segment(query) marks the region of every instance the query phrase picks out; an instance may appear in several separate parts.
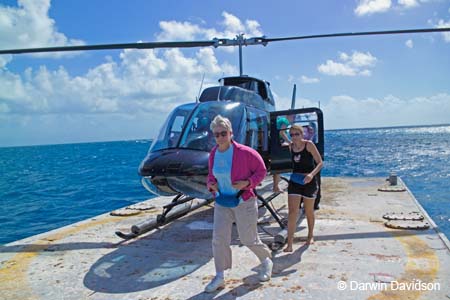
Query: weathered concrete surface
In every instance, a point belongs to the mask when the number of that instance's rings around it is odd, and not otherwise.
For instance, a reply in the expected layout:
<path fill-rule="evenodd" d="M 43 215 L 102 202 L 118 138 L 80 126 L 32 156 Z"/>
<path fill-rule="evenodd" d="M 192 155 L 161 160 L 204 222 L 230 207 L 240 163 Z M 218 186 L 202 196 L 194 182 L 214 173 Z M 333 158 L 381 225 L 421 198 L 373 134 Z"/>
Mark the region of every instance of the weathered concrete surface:
<path fill-rule="evenodd" d="M 233 237 L 233 268 L 226 273 L 226 288 L 212 294 L 203 293 L 203 289 L 214 273 L 214 267 L 211 248 L 212 206 L 205 207 L 162 228 L 148 233 L 137 239 L 124 242 L 114 235 L 115 230 L 129 231 L 131 225 L 150 217 L 154 217 L 159 210 L 144 211 L 135 216 L 115 217 L 106 214 L 69 226 L 2 246 L 0 250 L 0 299 L 229 299 L 450 299 L 450 252 L 445 240 L 433 228 L 421 231 L 390 229 L 384 226 L 383 215 L 388 212 L 403 212 L 422 211 L 409 192 L 381 192 L 377 190 L 385 181 L 379 178 L 362 179 L 324 178 L 321 208 L 316 214 L 315 243 L 307 248 L 304 244 L 306 219 L 299 225 L 293 254 L 274 253 L 274 273 L 271 282 L 259 283 L 256 276 L 258 261 L 248 249 L 240 246 L 235 231 Z M 261 208 L 260 228 L 262 240 L 269 242 L 279 229 L 277 223 Z M 276 208 L 286 217 L 287 200 L 286 192 L 273 201 Z M 168 197 L 149 200 L 157 206 L 168 202 Z M 270 182 L 266 181 L 265 191 L 270 188 Z"/>

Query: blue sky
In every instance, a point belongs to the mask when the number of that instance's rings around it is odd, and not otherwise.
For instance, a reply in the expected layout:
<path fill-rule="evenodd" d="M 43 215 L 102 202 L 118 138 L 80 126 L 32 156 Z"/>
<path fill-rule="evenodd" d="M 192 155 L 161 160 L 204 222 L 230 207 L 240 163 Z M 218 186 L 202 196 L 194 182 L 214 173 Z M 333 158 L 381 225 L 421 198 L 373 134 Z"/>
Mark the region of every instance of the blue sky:
<path fill-rule="evenodd" d="M 169 112 L 177 105 L 195 100 L 204 73 L 206 86 L 214 84 L 223 75 L 238 75 L 238 49 L 195 48 L 187 50 L 169 49 L 83 52 L 61 54 L 0 56 L 0 146 L 153 138 Z M 239 33 L 245 33 L 247 37 L 264 35 L 268 38 L 326 33 L 438 27 L 450 27 L 450 0 L 393 0 L 285 1 L 276 4 L 272 1 L 149 1 L 145 0 L 121 1 L 116 0 L 102 1 L 83 0 L 69 1 L 31 0 L 13 1 L 0 0 L 0 49 L 69 45 L 172 40 L 209 40 L 213 38 L 232 38 Z M 326 129 L 450 123 L 450 34 L 434 33 L 407 35 L 335 38 L 271 43 L 267 47 L 255 46 L 244 48 L 244 73 L 270 81 L 279 109 L 289 108 L 293 83 L 297 83 L 297 106 L 317 106 L 319 101 L 324 112 Z"/>

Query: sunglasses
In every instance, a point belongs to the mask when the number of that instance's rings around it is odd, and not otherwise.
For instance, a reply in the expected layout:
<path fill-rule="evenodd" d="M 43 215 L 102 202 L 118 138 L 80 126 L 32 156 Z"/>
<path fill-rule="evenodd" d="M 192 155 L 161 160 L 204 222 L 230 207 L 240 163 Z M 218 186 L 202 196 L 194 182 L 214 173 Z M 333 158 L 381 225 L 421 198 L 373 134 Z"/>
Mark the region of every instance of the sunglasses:
<path fill-rule="evenodd" d="M 225 137 L 229 134 L 228 133 L 227 131 L 223 131 L 221 132 L 215 132 L 213 133 L 215 137 L 215 138 L 219 138 L 219 136 Z"/>
<path fill-rule="evenodd" d="M 301 136 L 301 134 L 299 133 L 290 133 L 291 136 Z"/>

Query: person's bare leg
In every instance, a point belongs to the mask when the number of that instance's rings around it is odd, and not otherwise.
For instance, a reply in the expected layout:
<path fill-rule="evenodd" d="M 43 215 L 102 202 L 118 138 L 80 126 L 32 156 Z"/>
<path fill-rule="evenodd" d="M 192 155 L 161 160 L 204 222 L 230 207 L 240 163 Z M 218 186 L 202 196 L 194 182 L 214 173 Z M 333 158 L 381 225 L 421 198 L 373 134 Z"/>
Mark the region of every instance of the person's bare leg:
<path fill-rule="evenodd" d="M 273 177 L 273 192 L 281 192 L 280 187 L 279 189 L 280 175 L 278 174 L 274 174 Z"/>
<path fill-rule="evenodd" d="M 315 199 L 313 198 L 307 198 L 303 197 L 305 212 L 307 220 L 308 228 L 308 235 L 307 239 L 306 244 L 313 244 L 314 242 L 314 238 L 313 234 L 315 221 L 314 208 L 314 203 Z"/>
<path fill-rule="evenodd" d="M 301 197 L 300 196 L 292 195 L 288 195 L 288 227 L 287 244 L 284 250 L 282 251 L 287 252 L 292 252 L 293 250 L 293 238 L 296 230 L 298 214 L 299 212 L 299 205 Z"/>

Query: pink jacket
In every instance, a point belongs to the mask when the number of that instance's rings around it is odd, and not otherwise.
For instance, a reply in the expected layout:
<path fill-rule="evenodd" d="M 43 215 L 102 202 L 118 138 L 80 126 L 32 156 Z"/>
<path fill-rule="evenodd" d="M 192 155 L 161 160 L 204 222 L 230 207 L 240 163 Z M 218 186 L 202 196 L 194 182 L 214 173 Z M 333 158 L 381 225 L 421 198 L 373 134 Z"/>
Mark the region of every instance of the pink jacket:
<path fill-rule="evenodd" d="M 243 190 L 245 190 L 241 197 L 245 201 L 256 196 L 253 190 L 266 176 L 266 168 L 263 160 L 257 151 L 245 145 L 236 142 L 232 140 L 232 143 L 234 147 L 233 153 L 231 173 L 231 181 L 234 182 L 242 180 L 249 180 L 250 184 Z M 217 145 L 210 151 L 209 162 L 209 172 L 207 180 L 207 183 L 217 183 L 217 181 L 213 174 L 212 168 L 213 170 L 214 158 L 218 147 Z"/>

